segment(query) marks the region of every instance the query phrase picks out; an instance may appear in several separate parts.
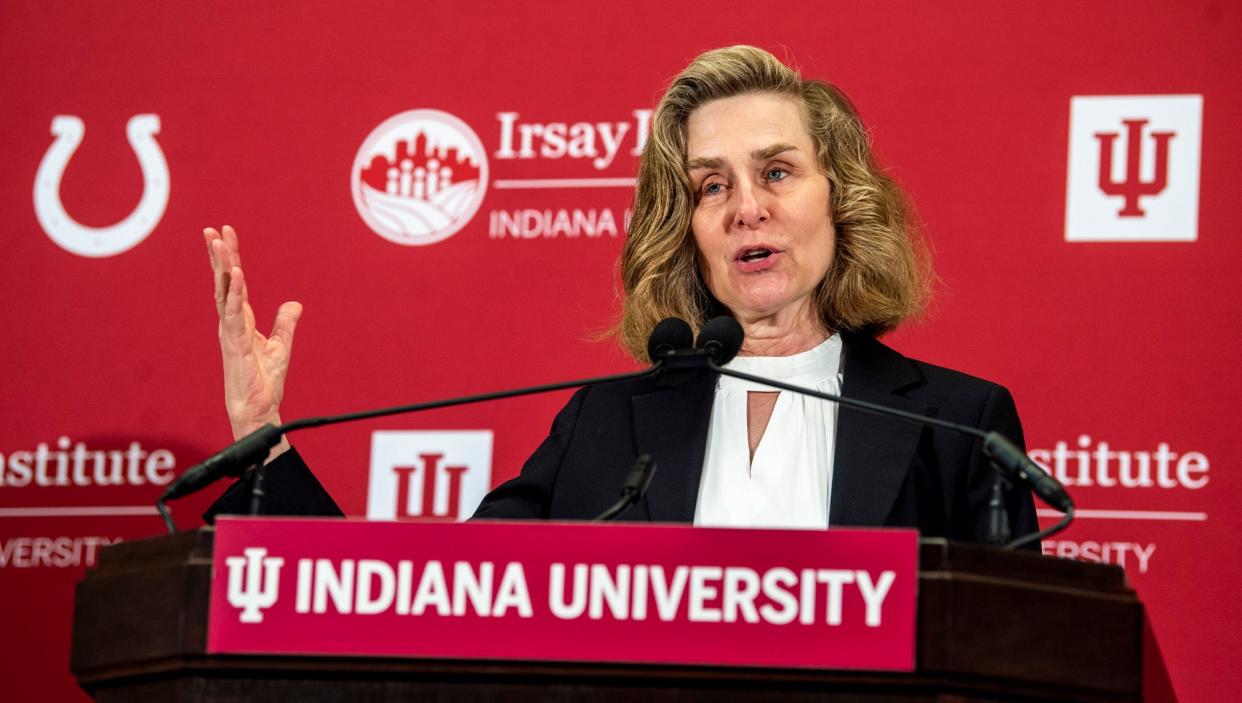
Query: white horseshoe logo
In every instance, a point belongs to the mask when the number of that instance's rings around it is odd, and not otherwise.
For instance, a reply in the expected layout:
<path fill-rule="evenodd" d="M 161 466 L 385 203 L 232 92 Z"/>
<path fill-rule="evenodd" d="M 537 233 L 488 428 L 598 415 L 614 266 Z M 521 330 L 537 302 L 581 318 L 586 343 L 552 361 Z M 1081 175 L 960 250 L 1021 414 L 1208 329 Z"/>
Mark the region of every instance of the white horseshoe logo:
<path fill-rule="evenodd" d="M 68 163 L 82 141 L 85 130 L 83 121 L 76 116 L 58 115 L 51 120 L 51 133 L 57 138 L 45 154 L 37 171 L 34 188 L 34 206 L 40 225 L 55 243 L 69 252 L 86 257 L 107 257 L 127 251 L 145 239 L 161 220 L 167 205 L 170 187 L 168 165 L 154 136 L 160 131 L 160 117 L 154 114 L 140 114 L 132 117 L 127 124 L 127 138 L 138 159 L 142 171 L 144 187 L 142 196 L 137 206 L 124 220 L 107 227 L 88 227 L 77 222 L 66 212 L 60 198 L 61 179 Z"/>

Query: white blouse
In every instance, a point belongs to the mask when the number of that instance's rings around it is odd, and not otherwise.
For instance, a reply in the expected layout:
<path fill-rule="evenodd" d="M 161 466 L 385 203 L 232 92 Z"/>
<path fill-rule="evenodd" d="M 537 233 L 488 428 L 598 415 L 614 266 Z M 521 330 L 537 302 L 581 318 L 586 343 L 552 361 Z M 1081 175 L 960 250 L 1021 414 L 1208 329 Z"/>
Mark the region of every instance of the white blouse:
<path fill-rule="evenodd" d="M 748 392 L 772 392 L 778 389 L 726 376 L 719 377 L 709 428 L 703 469 L 694 521 L 694 525 L 785 528 L 827 528 L 838 404 L 781 390 L 752 462 L 749 456 L 747 402 Z M 784 357 L 735 357 L 726 368 L 839 395 L 842 381 L 842 343 L 839 335 L 834 335 L 817 347 L 796 355 Z"/>

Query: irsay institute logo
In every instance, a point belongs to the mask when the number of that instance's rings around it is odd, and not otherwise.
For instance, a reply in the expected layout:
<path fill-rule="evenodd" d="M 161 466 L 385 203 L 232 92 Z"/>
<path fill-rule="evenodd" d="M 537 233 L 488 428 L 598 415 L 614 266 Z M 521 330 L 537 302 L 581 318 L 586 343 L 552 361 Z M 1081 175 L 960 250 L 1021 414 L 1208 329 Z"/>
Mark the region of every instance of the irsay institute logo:
<path fill-rule="evenodd" d="M 1070 145 L 1065 240 L 1070 241 L 1195 241 L 1197 236 L 1200 148 L 1203 100 L 1201 95 L 1176 95 L 1168 96 L 1102 96 L 1071 98 Z"/>
<path fill-rule="evenodd" d="M 360 216 L 374 232 L 392 242 L 405 245 L 427 245 L 447 239 L 465 226 L 479 209 L 487 189 L 488 171 L 486 153 L 479 138 L 467 124 L 450 114 L 437 110 L 421 109 L 401 113 L 385 121 L 369 134 L 356 155 L 351 176 L 353 200 Z"/>

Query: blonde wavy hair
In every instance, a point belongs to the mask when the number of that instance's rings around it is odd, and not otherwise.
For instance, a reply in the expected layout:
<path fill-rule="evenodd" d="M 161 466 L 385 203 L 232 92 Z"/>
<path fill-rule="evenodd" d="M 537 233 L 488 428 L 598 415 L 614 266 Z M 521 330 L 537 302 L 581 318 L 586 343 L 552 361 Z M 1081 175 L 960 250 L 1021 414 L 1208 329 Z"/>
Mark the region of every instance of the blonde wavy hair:
<path fill-rule="evenodd" d="M 834 260 L 815 294 L 823 323 L 829 331 L 851 330 L 876 335 L 892 330 L 905 319 L 922 311 L 929 293 L 932 276 L 929 254 L 914 228 L 903 191 L 876 165 L 864 126 L 846 96 L 832 85 L 804 78 L 768 52 L 749 46 L 731 46 L 702 53 L 674 79 L 656 107 L 649 138 L 639 164 L 632 217 L 620 261 L 623 296 L 621 320 L 614 332 L 625 349 L 638 361 L 647 361 L 646 342 L 651 331 L 660 320 L 673 316 L 687 320 L 696 330 L 716 311 L 717 303 L 703 281 L 690 223 L 695 201 L 687 170 L 687 121 L 693 110 L 712 100 L 749 93 L 767 93 L 787 96 L 799 102 L 821 166 L 830 183 L 829 211 L 837 237 Z"/>

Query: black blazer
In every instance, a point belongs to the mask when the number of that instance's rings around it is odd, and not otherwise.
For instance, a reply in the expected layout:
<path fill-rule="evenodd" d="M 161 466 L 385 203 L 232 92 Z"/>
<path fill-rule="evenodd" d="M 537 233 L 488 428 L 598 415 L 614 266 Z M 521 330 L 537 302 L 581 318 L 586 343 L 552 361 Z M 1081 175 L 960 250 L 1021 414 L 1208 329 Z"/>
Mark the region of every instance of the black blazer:
<path fill-rule="evenodd" d="M 650 453 L 658 466 L 646 497 L 621 517 L 622 521 L 693 522 L 717 375 L 688 372 L 647 379 L 616 382 L 579 389 L 555 418 L 551 432 L 525 464 L 519 476 L 495 488 L 480 504 L 473 518 L 536 519 L 591 519 L 616 501 L 629 470 L 639 453 Z M 987 531 L 987 502 L 995 476 L 975 439 L 925 425 L 842 407 L 838 416 L 829 519 L 833 526 L 897 526 L 918 528 L 923 535 L 971 541 L 983 541 Z M 843 333 L 844 372 L 842 390 L 845 396 L 1000 432 L 1022 446 L 1022 428 L 1011 395 L 1000 385 L 907 358 L 869 336 Z M 341 514 L 294 451 L 271 462 L 265 480 L 267 514 Z M 1016 537 L 1037 529 L 1032 498 L 1019 487 L 1006 493 L 1012 532 Z M 210 522 L 216 514 L 243 512 L 249 491 L 244 481 L 236 483 L 204 516 Z"/>

